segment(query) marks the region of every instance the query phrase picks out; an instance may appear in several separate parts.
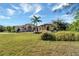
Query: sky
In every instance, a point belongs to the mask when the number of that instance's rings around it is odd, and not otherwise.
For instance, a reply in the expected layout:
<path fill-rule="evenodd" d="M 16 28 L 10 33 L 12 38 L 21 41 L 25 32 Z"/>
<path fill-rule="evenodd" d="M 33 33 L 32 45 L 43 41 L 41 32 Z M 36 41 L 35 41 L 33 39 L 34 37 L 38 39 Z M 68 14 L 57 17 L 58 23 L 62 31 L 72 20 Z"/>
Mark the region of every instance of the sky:
<path fill-rule="evenodd" d="M 79 8 L 79 4 L 77 3 L 72 4 L 70 3 L 0 3 L 0 25 L 7 26 L 22 25 L 31 23 L 31 19 L 33 16 L 34 15 L 42 17 L 39 19 L 43 21 L 38 24 L 39 25 L 49 23 L 50 23 L 55 20 L 60 19 L 62 19 L 67 22 L 70 23 L 73 21 L 75 15 L 74 15 L 77 10 L 78 12 Z"/>

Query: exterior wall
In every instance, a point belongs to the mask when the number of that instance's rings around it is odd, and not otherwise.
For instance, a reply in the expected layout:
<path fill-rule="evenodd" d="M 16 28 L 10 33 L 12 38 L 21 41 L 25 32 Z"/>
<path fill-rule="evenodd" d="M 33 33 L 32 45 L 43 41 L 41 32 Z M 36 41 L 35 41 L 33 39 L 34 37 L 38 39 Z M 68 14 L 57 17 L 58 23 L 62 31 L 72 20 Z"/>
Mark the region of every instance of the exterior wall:
<path fill-rule="evenodd" d="M 20 26 L 16 26 L 15 30 L 17 31 L 17 29 L 20 29 L 20 32 L 32 32 L 33 30 L 33 26 L 28 24 L 26 25 Z"/>
<path fill-rule="evenodd" d="M 33 28 L 35 27 L 29 24 L 25 24 L 27 25 L 20 26 L 16 26 L 16 31 L 19 27 L 20 31 L 21 32 L 32 32 L 36 30 L 36 29 Z M 47 28 L 48 26 L 50 31 L 52 27 L 51 24 L 46 24 L 38 26 L 38 31 L 41 31 L 39 32 L 46 30 L 47 32 Z"/>
<path fill-rule="evenodd" d="M 52 29 L 52 25 L 50 24 L 44 24 L 46 25 L 41 25 L 40 28 L 40 30 L 51 30 Z"/>

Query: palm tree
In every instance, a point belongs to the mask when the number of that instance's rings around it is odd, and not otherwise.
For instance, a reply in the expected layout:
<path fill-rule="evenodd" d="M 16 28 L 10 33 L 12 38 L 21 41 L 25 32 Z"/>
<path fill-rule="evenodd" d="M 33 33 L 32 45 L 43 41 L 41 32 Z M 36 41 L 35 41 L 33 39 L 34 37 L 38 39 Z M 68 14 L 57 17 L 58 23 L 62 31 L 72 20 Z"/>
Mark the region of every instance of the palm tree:
<path fill-rule="evenodd" d="M 37 32 L 38 32 L 38 28 L 37 25 L 38 27 L 38 22 L 42 22 L 42 21 L 38 19 L 42 18 L 40 16 L 36 16 L 34 15 L 31 20 L 32 20 L 33 25 L 34 24 L 36 31 Z"/>

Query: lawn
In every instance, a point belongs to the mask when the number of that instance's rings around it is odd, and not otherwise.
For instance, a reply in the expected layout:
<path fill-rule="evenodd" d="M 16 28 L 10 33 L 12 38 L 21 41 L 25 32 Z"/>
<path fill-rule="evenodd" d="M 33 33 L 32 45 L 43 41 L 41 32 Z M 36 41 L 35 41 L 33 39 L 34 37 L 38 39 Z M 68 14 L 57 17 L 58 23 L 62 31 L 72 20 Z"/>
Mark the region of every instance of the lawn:
<path fill-rule="evenodd" d="M 79 41 L 44 41 L 40 39 L 41 34 L 33 34 L 32 32 L 30 33 L 31 32 L 28 32 L 24 33 L 6 33 L 8 34 L 4 33 L 5 34 L 1 33 L 0 36 L 0 56 L 39 56 L 37 55 L 44 56 L 58 56 L 62 55 L 60 56 L 67 55 L 65 56 L 69 55 L 68 56 L 74 55 L 78 56 L 77 55 L 79 56 Z"/>

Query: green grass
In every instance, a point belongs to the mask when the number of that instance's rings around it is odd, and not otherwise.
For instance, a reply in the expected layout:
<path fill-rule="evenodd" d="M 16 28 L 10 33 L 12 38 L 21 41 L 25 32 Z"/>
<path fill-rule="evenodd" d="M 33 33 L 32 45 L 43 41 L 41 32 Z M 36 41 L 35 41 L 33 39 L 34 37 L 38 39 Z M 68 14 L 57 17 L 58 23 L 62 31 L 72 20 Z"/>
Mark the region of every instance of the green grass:
<path fill-rule="evenodd" d="M 65 56 L 69 55 L 68 56 L 72 55 L 76 55 L 77 56 L 78 55 L 79 57 L 79 41 L 44 41 L 40 39 L 41 34 L 35 34 L 27 32 L 28 33 L 16 33 L 10 34 L 12 33 L 8 34 L 0 34 L 0 56 L 34 56 L 38 55 L 45 56 L 43 55 L 47 56 L 45 55 L 50 56 L 54 56 L 54 55 L 58 56 L 62 55 L 60 56 L 67 55 Z"/>

